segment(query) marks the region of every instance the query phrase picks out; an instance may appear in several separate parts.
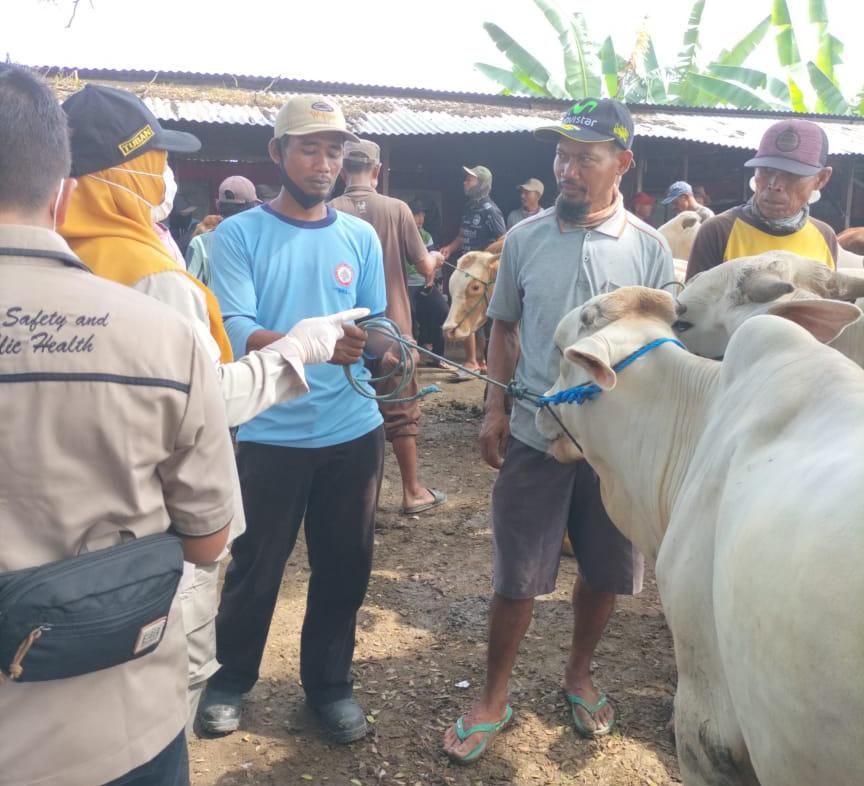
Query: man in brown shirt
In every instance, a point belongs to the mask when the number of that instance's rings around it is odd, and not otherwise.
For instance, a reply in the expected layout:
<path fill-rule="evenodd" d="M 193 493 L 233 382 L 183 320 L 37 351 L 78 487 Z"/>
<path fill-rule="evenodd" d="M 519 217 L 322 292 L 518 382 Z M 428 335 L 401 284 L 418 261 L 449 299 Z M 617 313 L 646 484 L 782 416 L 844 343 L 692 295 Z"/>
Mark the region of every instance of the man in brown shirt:
<path fill-rule="evenodd" d="M 0 304 L 0 406 L 3 431 L 0 454 L 0 573 L 37 566 L 120 543 L 121 531 L 139 537 L 172 530 L 181 538 L 185 559 L 198 565 L 215 561 L 224 547 L 233 510 L 235 470 L 222 399 L 213 365 L 187 321 L 167 307 L 129 289 L 91 274 L 55 231 L 64 219 L 76 181 L 68 179 L 70 158 L 67 123 L 56 97 L 42 81 L 20 68 L 0 65 Z M 0 783 L 4 786 L 189 785 L 185 740 L 187 660 L 181 609 L 175 598 L 161 642 L 153 652 L 117 666 L 71 678 L 44 682 L 15 682 L 7 677 L 0 686 Z"/>
<path fill-rule="evenodd" d="M 413 264 L 421 275 L 428 278 L 434 271 L 437 263 L 425 247 L 408 205 L 400 200 L 378 194 L 376 190 L 378 176 L 381 166 L 379 145 L 369 140 L 345 143 L 342 174 L 346 187 L 344 194 L 331 202 L 333 208 L 355 215 L 372 225 L 382 245 L 387 303 L 386 316 L 395 323 L 404 337 L 413 341 L 411 311 L 407 285 L 406 262 Z M 416 442 L 419 431 L 420 407 L 416 400 L 402 403 L 380 404 L 387 440 L 391 442 L 400 469 L 403 491 L 402 513 L 411 514 L 429 510 L 443 503 L 447 498 L 443 492 L 422 486 L 418 480 Z M 397 374 L 375 385 L 378 395 L 391 391 L 401 379 Z M 390 371 L 389 353 L 372 374 L 378 377 Z M 400 396 L 409 398 L 418 392 L 416 381 L 412 379 Z"/>

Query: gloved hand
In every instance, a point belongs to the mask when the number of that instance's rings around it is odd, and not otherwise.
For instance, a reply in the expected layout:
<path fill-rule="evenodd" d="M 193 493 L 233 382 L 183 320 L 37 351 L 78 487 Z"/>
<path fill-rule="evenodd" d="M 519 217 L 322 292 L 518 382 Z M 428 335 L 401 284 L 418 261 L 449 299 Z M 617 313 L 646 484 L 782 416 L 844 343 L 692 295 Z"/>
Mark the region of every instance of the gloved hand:
<path fill-rule="evenodd" d="M 292 355 L 297 355 L 304 365 L 327 362 L 332 358 L 336 344 L 344 335 L 343 323 L 363 318 L 370 313 L 368 308 L 356 308 L 321 317 L 308 318 L 299 322 L 284 336 L 266 347 L 266 349 L 276 351 L 284 355 L 287 350 Z"/>

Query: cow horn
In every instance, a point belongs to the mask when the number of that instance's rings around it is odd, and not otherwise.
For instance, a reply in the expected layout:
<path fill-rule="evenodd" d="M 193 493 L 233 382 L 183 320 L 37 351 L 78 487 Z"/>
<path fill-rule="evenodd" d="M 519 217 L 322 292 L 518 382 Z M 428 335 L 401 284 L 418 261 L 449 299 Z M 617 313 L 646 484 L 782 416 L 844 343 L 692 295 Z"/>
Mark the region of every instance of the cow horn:
<path fill-rule="evenodd" d="M 785 281 L 774 275 L 764 273 L 747 276 L 742 283 L 742 292 L 750 302 L 762 303 L 770 302 L 793 291 L 794 287 L 792 283 Z"/>
<path fill-rule="evenodd" d="M 864 278 L 839 271 L 833 272 L 833 282 L 836 288 L 836 299 L 852 302 L 859 298 L 864 297 Z"/>

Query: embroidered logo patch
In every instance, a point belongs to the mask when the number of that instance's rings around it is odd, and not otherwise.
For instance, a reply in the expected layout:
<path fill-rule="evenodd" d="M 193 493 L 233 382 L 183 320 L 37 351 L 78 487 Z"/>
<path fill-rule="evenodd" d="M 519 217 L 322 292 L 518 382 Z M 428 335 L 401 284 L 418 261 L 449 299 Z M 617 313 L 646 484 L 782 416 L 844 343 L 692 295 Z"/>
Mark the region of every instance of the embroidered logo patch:
<path fill-rule="evenodd" d="M 311 105 L 311 109 L 320 112 L 333 112 L 334 110 L 333 106 L 328 103 L 324 101 L 316 101 Z"/>
<path fill-rule="evenodd" d="M 792 129 L 787 129 L 778 136 L 775 143 L 776 148 L 781 152 L 787 153 L 793 151 L 799 147 L 800 143 L 799 137 Z"/>
<path fill-rule="evenodd" d="M 335 269 L 335 276 L 338 283 L 347 287 L 352 283 L 354 275 L 353 267 L 346 263 L 340 263 Z"/>

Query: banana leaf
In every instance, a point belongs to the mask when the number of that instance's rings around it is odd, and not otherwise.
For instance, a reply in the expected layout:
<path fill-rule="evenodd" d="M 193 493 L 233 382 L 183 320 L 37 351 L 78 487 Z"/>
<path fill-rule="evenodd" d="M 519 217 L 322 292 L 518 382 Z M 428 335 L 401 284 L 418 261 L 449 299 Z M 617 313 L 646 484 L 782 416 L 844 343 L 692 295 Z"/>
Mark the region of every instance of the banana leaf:
<path fill-rule="evenodd" d="M 617 56 L 614 47 L 611 37 L 609 35 L 602 44 L 600 51 L 601 70 L 607 93 L 610 98 L 618 98 L 619 84 L 618 74 L 623 66 L 623 59 Z"/>
<path fill-rule="evenodd" d="M 683 47 L 678 56 L 678 60 L 669 92 L 678 96 L 679 103 L 686 105 L 693 105 L 698 101 L 699 91 L 692 83 L 687 80 L 687 74 L 696 69 L 696 58 L 699 47 L 699 28 L 705 5 L 705 0 L 697 0 L 692 8 L 683 40 Z"/>
<path fill-rule="evenodd" d="M 556 98 L 567 98 L 564 90 L 556 84 L 548 70 L 544 65 L 520 45 L 502 29 L 493 23 L 487 21 L 482 25 L 497 47 L 524 76 L 532 82 L 540 85 Z"/>
<path fill-rule="evenodd" d="M 652 38 L 649 34 L 645 51 L 644 62 L 645 66 L 648 91 L 648 97 L 653 104 L 663 104 L 668 103 L 668 96 L 665 81 L 665 73 L 661 67 L 657 58 Z"/>
<path fill-rule="evenodd" d="M 780 65 L 789 68 L 795 68 L 801 64 L 800 54 L 787 5 L 786 0 L 773 0 L 772 15 L 772 24 L 777 30 L 775 38 L 778 58 Z"/>
<path fill-rule="evenodd" d="M 853 110 L 830 78 L 819 69 L 815 63 L 808 61 L 807 68 L 811 83 L 816 93 L 818 99 L 816 109 L 819 112 L 834 114 L 848 114 Z"/>
<path fill-rule="evenodd" d="M 711 64 L 708 68 L 708 75 L 713 76 L 729 81 L 739 82 L 751 88 L 764 89 L 768 86 L 768 75 L 764 72 L 739 66 L 727 66 L 716 64 Z"/>
<path fill-rule="evenodd" d="M 771 16 L 769 15 L 762 20 L 757 26 L 729 50 L 722 50 L 715 62 L 719 65 L 730 66 L 741 66 L 749 56 L 764 39 L 771 26 Z"/>
<path fill-rule="evenodd" d="M 518 78 L 510 71 L 491 65 L 479 62 L 474 64 L 475 69 L 488 78 L 502 87 L 505 94 L 514 94 L 529 93 L 546 97 L 551 97 L 548 91 L 538 85 L 539 91 L 532 91 L 527 89 L 523 81 Z"/>
<path fill-rule="evenodd" d="M 864 116 L 864 84 L 861 89 L 856 96 L 855 100 L 855 104 L 853 106 L 853 111 L 859 115 Z"/>
<path fill-rule="evenodd" d="M 790 105 L 794 112 L 807 112 L 808 108 L 804 99 L 803 92 L 793 77 L 791 73 L 790 73 L 787 78 L 788 87 L 790 95 Z"/>
<path fill-rule="evenodd" d="M 824 0 L 808 0 L 808 16 L 810 23 L 828 25 L 828 17 L 827 6 Z"/>
<path fill-rule="evenodd" d="M 599 95 L 601 87 L 600 66 L 596 45 L 590 40 L 584 15 L 577 12 L 568 21 L 562 11 L 555 3 L 548 0 L 534 0 L 558 35 L 564 57 L 565 79 L 565 90 L 570 97 L 581 97 Z"/>
<path fill-rule="evenodd" d="M 835 66 L 843 63 L 842 57 L 844 45 L 840 40 L 824 31 L 820 35 L 820 39 L 815 61 L 816 66 L 834 83 L 836 87 L 839 87 L 834 70 Z"/>
<path fill-rule="evenodd" d="M 717 102 L 737 108 L 769 110 L 774 108 L 756 94 L 745 88 L 716 77 L 693 72 L 688 76 L 700 90 L 713 97 Z"/>

